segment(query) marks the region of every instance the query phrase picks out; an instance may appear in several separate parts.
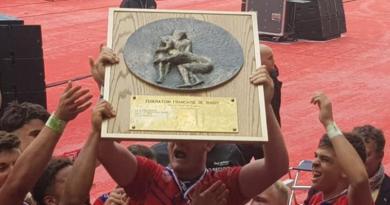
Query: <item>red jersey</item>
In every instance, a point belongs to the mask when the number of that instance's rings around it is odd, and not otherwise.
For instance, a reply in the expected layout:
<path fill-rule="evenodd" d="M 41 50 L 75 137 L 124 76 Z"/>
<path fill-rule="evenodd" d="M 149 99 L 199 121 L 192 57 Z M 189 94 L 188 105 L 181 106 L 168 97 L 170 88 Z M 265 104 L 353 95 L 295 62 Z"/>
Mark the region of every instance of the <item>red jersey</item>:
<path fill-rule="evenodd" d="M 309 203 L 309 205 L 348 205 L 348 197 L 346 193 L 333 200 L 330 202 L 324 201 L 322 192 L 318 192 L 320 193 L 316 193 L 311 199 Z"/>
<path fill-rule="evenodd" d="M 238 205 L 245 204 L 249 199 L 244 197 L 239 188 L 239 182 L 238 180 L 241 167 L 234 167 L 223 169 L 218 171 L 212 170 L 205 170 L 198 180 L 189 187 L 187 187 L 177 178 L 172 169 L 167 167 L 165 168 L 151 160 L 137 156 L 138 167 L 136 175 L 133 181 L 125 187 L 125 191 L 132 201 L 128 204 L 163 205 L 183 205 L 190 204 L 192 191 L 193 191 L 203 184 L 211 184 L 219 180 L 223 182 L 229 190 L 228 203 L 227 205 Z"/>
<path fill-rule="evenodd" d="M 329 200 L 324 201 L 322 192 L 319 192 L 314 195 L 313 196 L 310 200 L 309 205 L 348 205 L 348 200 L 347 189 L 342 192 Z M 372 205 L 374 205 L 374 202 L 372 202 Z"/>

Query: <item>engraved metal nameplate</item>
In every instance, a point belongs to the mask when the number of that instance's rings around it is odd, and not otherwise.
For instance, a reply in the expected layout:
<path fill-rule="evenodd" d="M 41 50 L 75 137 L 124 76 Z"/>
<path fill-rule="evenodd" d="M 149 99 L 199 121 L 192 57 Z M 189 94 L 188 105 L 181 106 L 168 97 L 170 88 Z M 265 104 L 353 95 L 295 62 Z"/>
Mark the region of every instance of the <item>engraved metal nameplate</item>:
<path fill-rule="evenodd" d="M 221 97 L 202 97 L 180 96 L 157 96 L 136 95 L 131 96 L 130 109 L 130 130 L 147 131 L 167 131 L 190 132 L 214 132 L 237 133 L 238 129 L 237 101 L 235 98 Z"/>

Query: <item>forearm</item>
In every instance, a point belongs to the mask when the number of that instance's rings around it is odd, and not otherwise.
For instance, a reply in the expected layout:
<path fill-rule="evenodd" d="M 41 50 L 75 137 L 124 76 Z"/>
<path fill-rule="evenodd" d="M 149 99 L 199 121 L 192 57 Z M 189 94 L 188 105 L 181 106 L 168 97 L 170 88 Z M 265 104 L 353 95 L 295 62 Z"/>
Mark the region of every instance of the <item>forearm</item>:
<path fill-rule="evenodd" d="M 337 164 L 339 165 L 342 172 L 347 178 L 349 184 L 348 191 L 348 205 L 359 205 L 364 204 L 366 205 L 373 204 L 371 195 L 370 193 L 368 179 L 364 164 L 363 163 L 354 147 L 349 140 L 354 139 L 359 140 L 358 136 L 351 135 L 346 137 L 337 127 L 333 119 L 332 103 L 329 99 L 324 93 L 320 92 L 316 92 L 312 98 L 311 103 L 318 105 L 319 109 L 319 117 L 320 121 L 326 130 L 328 137 L 332 144 L 332 148 L 335 152 Z M 361 146 L 364 146 L 361 141 Z"/>
<path fill-rule="evenodd" d="M 335 151 L 338 160 L 343 172 L 347 175 L 349 182 L 351 186 L 356 186 L 361 183 L 368 183 L 368 176 L 366 171 L 365 166 L 356 151 L 349 142 L 344 136 L 338 136 L 331 138 L 331 141 Z"/>
<path fill-rule="evenodd" d="M 283 137 L 276 119 L 273 113 L 271 105 L 266 107 L 267 117 L 267 125 L 269 137 L 268 141 L 264 147 L 264 159 L 260 159 L 255 161 L 256 162 L 251 162 L 243 167 L 240 172 L 239 182 L 241 191 L 247 198 L 251 198 L 257 195 L 263 191 L 271 185 L 288 171 L 288 156 L 286 148 L 284 144 Z"/>
<path fill-rule="evenodd" d="M 41 131 L 33 142 L 29 145 L 16 162 L 12 172 L 11 172 L 6 181 L 0 190 L 0 201 L 5 204 L 22 204 L 23 200 L 25 196 L 32 188 L 40 176 L 50 160 L 56 144 L 58 142 L 60 135 L 52 130 L 52 129 L 45 126 Z"/>
<path fill-rule="evenodd" d="M 111 176 L 119 185 L 123 187 L 127 185 L 132 181 L 135 176 L 137 169 L 137 161 L 134 155 L 124 147 L 118 143 L 110 140 L 101 140 L 99 144 L 99 149 L 98 158 L 108 172 Z M 124 169 L 127 172 L 123 172 Z"/>
<path fill-rule="evenodd" d="M 331 141 L 337 157 L 338 163 L 341 167 L 342 170 L 347 176 L 349 184 L 348 199 L 349 197 L 349 205 L 374 204 L 372 200 L 370 189 L 369 187 L 368 176 L 366 172 L 365 167 L 357 152 L 354 149 L 347 139 L 344 136 L 340 135 L 335 137 L 331 137 Z"/>
<path fill-rule="evenodd" d="M 269 141 L 263 145 L 264 152 L 265 168 L 273 170 L 272 174 L 276 175 L 277 178 L 279 178 L 287 172 L 289 167 L 289 159 L 288 154 L 280 127 L 274 113 L 271 105 L 267 105 L 266 108 L 268 133 L 269 137 Z"/>
<path fill-rule="evenodd" d="M 89 192 L 93 183 L 94 176 L 97 157 L 98 152 L 98 148 L 100 134 L 96 132 L 92 132 L 89 137 L 87 141 L 81 151 L 74 164 L 71 172 L 66 182 L 64 194 L 64 197 L 60 198 L 62 199 L 60 205 L 79 205 L 84 203 L 87 199 L 89 195 Z"/>

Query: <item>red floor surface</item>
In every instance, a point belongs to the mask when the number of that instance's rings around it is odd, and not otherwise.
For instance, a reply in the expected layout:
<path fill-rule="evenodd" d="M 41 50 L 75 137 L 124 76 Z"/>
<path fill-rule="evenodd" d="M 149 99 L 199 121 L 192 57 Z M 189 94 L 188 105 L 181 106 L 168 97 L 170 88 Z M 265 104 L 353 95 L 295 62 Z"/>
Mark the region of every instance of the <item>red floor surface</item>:
<path fill-rule="evenodd" d="M 290 165 L 296 165 L 301 159 L 311 159 L 323 130 L 317 118 L 317 109 L 309 103 L 310 98 L 314 91 L 323 90 L 333 99 L 335 118 L 341 128 L 348 131 L 355 126 L 369 123 L 383 129 L 388 141 L 390 134 L 390 108 L 387 104 L 390 100 L 390 31 L 390 0 L 354 0 L 344 3 L 346 15 L 348 32 L 341 38 L 323 42 L 300 41 L 291 43 L 274 43 L 264 42 L 273 48 L 276 60 L 281 72 L 280 80 L 284 81 L 281 113 L 282 117 L 283 132 L 287 143 L 290 156 Z M 1 0 L 0 5 L 0 12 L 25 20 L 25 24 L 38 24 L 42 26 L 45 61 L 46 84 L 88 74 L 88 56 L 97 56 L 99 44 L 105 42 L 106 38 L 107 18 L 107 8 L 119 5 L 120 0 L 52 0 L 48 1 L 40 0 Z M 57 146 L 55 153 L 60 154 L 80 148 L 89 133 L 89 124 L 90 109 L 70 123 L 63 137 Z M 201 0 L 162 0 L 158 2 L 158 8 L 169 9 L 186 9 L 240 11 L 241 0 L 215 0 L 211 1 Z M 95 184 L 91 194 L 93 198 L 103 192 L 108 191 L 115 185 L 100 166 L 96 171 Z M 53 111 L 64 86 L 47 89 L 49 111 Z M 91 79 L 75 82 L 90 89 L 97 99 L 98 93 L 97 88 Z M 390 158 L 388 150 L 385 155 L 384 163 L 388 174 L 390 169 Z M 390 149 L 389 142 L 385 150 Z"/>

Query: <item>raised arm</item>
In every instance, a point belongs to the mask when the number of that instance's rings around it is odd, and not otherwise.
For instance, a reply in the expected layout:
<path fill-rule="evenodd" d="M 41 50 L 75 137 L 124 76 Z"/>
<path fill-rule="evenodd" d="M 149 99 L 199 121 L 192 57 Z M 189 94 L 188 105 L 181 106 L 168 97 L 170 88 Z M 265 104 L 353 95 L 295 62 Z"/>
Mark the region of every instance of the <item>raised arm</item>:
<path fill-rule="evenodd" d="M 319 118 L 321 122 L 326 130 L 332 144 L 337 157 L 338 162 L 343 171 L 347 176 L 350 186 L 349 185 L 348 195 L 349 205 L 360 205 L 362 204 L 369 205 L 373 204 L 372 198 L 370 192 L 367 173 L 364 164 L 356 151 L 350 143 L 344 136 L 341 131 L 337 127 L 333 118 L 332 105 L 328 97 L 321 92 L 317 92 L 313 97 L 311 101 L 314 104 L 318 105 L 320 113 L 319 114 Z"/>
<path fill-rule="evenodd" d="M 116 182 L 119 186 L 124 187 L 132 182 L 136 174 L 137 168 L 137 162 L 135 156 L 124 147 L 118 143 L 111 140 L 102 139 L 99 144 L 99 149 L 98 158 L 110 175 Z"/>
<path fill-rule="evenodd" d="M 100 48 L 100 52 L 98 57 L 96 61 L 91 57 L 89 57 L 89 62 L 91 69 L 91 73 L 99 88 L 104 84 L 105 67 L 111 65 L 119 63 L 119 59 L 115 53 L 110 49 L 101 45 Z"/>
<path fill-rule="evenodd" d="M 84 203 L 87 199 L 93 182 L 98 150 L 98 146 L 100 138 L 101 125 L 103 120 L 109 118 L 116 116 L 114 112 L 111 105 L 105 101 L 100 101 L 95 107 L 92 114 L 92 131 L 90 135 L 75 162 L 73 166 L 72 170 L 67 179 L 65 186 L 64 195 L 61 199 L 60 205 L 79 205 Z"/>
<path fill-rule="evenodd" d="M 280 128 L 272 109 L 271 101 L 273 97 L 273 82 L 264 66 L 259 69 L 257 69 L 250 79 L 252 84 L 257 85 L 264 85 L 266 115 L 267 115 L 268 142 L 263 145 L 264 153 L 264 159 L 259 159 L 244 166 L 240 173 L 239 180 L 241 192 L 247 197 L 251 198 L 259 194 L 274 183 L 288 171 L 289 162 L 288 155 Z"/>
<path fill-rule="evenodd" d="M 111 140 L 100 140 L 99 145 L 98 154 L 98 158 L 108 172 L 111 176 L 120 186 L 124 186 L 131 182 L 135 175 L 136 171 L 137 164 L 136 159 L 126 148 L 115 142 Z M 98 86 L 102 86 L 104 82 L 105 67 L 111 65 L 118 63 L 119 59 L 116 55 L 112 50 L 106 47 L 101 46 L 101 50 L 98 58 L 96 62 L 90 57 L 90 62 L 92 75 L 96 82 L 97 82 Z"/>
<path fill-rule="evenodd" d="M 80 113 L 87 109 L 91 104 L 89 101 L 92 96 L 88 94 L 89 90 L 82 90 L 80 86 L 72 87 L 72 83 L 68 83 L 68 85 L 60 99 L 60 101 L 56 111 L 49 119 L 45 126 L 34 140 L 26 149 L 18 159 L 11 173 L 8 177 L 6 181 L 0 189 L 0 200 L 1 204 L 22 204 L 24 197 L 32 188 L 41 175 L 52 155 L 55 146 L 61 135 L 65 124 L 62 123 L 72 120 Z"/>

